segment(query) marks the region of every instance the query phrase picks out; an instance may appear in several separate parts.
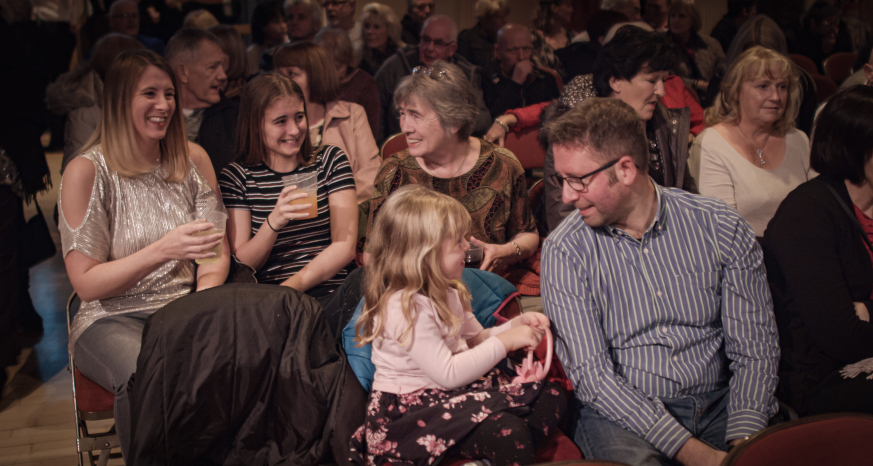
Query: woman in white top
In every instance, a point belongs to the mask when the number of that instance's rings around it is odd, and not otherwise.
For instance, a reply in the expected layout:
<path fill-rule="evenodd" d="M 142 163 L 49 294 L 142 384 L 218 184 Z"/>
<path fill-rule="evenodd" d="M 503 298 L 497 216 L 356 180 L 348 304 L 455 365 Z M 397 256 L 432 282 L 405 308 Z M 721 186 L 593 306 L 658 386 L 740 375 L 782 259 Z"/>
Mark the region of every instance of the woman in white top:
<path fill-rule="evenodd" d="M 720 198 L 733 207 L 749 222 L 757 236 L 763 236 L 767 224 L 786 195 L 809 177 L 809 141 L 805 134 L 793 127 L 802 97 L 797 75 L 788 57 L 757 45 L 740 55 L 726 75 L 714 106 L 706 110 L 706 123 L 708 128 L 695 139 L 689 159 L 689 167 L 702 195 Z"/>

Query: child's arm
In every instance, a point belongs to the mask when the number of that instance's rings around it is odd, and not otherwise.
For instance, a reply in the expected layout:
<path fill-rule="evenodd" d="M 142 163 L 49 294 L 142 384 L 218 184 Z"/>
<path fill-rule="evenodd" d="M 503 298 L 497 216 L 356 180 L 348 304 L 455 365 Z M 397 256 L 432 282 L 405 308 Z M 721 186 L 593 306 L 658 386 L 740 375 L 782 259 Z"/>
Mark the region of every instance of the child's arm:
<path fill-rule="evenodd" d="M 473 334 L 473 338 L 467 337 L 468 346 L 472 348 L 492 336 L 497 336 L 513 328 L 519 327 L 521 325 L 527 325 L 533 328 L 540 336 L 544 335 L 544 329 L 549 327 L 550 323 L 547 317 L 543 314 L 539 312 L 529 312 L 518 316 L 500 326 L 484 329 L 472 313 L 465 313 L 465 322 L 461 332 L 465 335 Z M 478 327 L 478 332 L 474 330 Z"/>

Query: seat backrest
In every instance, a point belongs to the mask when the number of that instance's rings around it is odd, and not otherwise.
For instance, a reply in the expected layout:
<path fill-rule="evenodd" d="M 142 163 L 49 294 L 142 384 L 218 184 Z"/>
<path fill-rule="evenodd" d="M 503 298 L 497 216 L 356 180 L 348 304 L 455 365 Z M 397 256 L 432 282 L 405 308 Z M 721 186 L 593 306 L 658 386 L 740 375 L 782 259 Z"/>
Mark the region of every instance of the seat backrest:
<path fill-rule="evenodd" d="M 823 64 L 825 71 L 825 75 L 839 85 L 854 72 L 853 67 L 858 58 L 858 54 L 850 52 L 844 52 L 832 55 L 826 59 Z"/>
<path fill-rule="evenodd" d="M 821 75 L 811 75 L 816 85 L 816 94 L 819 105 L 836 93 L 838 90 L 837 84 L 829 78 Z"/>
<path fill-rule="evenodd" d="M 820 73 L 817 66 L 813 60 L 803 55 L 795 54 L 790 54 L 789 58 L 793 61 L 799 66 L 806 71 L 811 75 L 820 75 Z"/>
<path fill-rule="evenodd" d="M 389 137 L 383 144 L 380 153 L 383 160 L 390 156 L 399 152 L 407 148 L 408 146 L 405 135 L 402 133 L 398 133 Z"/>
<path fill-rule="evenodd" d="M 524 170 L 544 167 L 545 151 L 539 143 L 538 136 L 539 132 L 537 128 L 529 128 L 518 132 L 509 132 L 506 136 L 504 147 L 512 152 L 520 162 Z"/>
<path fill-rule="evenodd" d="M 831 464 L 841 465 L 869 464 L 873 459 L 869 445 L 870 439 L 873 434 L 873 416 L 865 414 L 857 414 L 843 413 L 814 416 L 784 423 L 763 430 L 733 450 L 724 461 L 723 466 L 759 466 L 781 464 L 796 466 L 806 466 Z"/>

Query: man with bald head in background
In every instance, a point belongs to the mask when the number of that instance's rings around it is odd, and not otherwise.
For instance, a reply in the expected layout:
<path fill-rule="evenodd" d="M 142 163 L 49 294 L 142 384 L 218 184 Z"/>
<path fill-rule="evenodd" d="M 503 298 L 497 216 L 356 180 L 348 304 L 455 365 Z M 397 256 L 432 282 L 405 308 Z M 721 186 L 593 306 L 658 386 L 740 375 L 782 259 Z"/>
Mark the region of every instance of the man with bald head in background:
<path fill-rule="evenodd" d="M 490 113 L 484 102 L 481 92 L 481 77 L 477 68 L 459 55 L 455 54 L 457 47 L 458 27 L 452 19 L 445 15 L 434 15 L 427 19 L 423 26 L 419 45 L 401 50 L 386 60 L 375 76 L 379 88 L 382 110 L 381 136 L 376 139 L 380 143 L 392 135 L 400 132 L 399 116 L 393 104 L 393 96 L 396 86 L 403 77 L 411 74 L 416 67 L 431 67 L 438 59 L 459 66 L 477 92 L 478 106 L 480 110 L 473 134 L 482 134 L 490 128 L 491 122 Z"/>
<path fill-rule="evenodd" d="M 557 82 L 551 74 L 540 72 L 530 59 L 533 49 L 530 30 L 526 27 L 518 24 L 507 24 L 498 31 L 495 52 L 495 59 L 485 72 L 482 84 L 484 101 L 494 119 L 510 109 L 519 108 L 557 98 L 559 94 Z"/>
<path fill-rule="evenodd" d="M 166 58 L 175 73 L 177 89 L 182 106 L 188 139 L 201 145 L 209 155 L 216 173 L 220 173 L 225 166 L 232 162 L 235 156 L 234 135 L 236 131 L 239 102 L 239 97 L 228 99 L 221 93 L 220 88 L 227 79 L 222 63 L 227 57 L 215 36 L 207 31 L 193 28 L 181 28 L 169 41 L 166 48 Z"/>
<path fill-rule="evenodd" d="M 163 56 L 164 54 L 165 45 L 163 41 L 157 38 L 148 37 L 140 34 L 140 20 L 139 11 L 137 3 L 131 0 L 122 0 L 114 2 L 110 7 L 109 14 L 109 24 L 110 32 L 114 32 L 124 34 L 133 37 L 141 43 L 148 49 L 153 51 Z"/>

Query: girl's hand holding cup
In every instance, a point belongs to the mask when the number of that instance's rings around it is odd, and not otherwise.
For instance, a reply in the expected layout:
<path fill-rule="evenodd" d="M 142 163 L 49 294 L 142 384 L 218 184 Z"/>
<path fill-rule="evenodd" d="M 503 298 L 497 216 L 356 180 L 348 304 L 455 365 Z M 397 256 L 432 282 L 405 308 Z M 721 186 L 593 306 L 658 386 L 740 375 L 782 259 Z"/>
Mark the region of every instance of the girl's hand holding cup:
<path fill-rule="evenodd" d="M 220 244 L 225 232 L 199 236 L 195 234 L 215 229 L 213 223 L 203 220 L 193 220 L 170 231 L 159 240 L 155 244 L 160 254 L 164 260 L 199 260 L 212 258 L 216 255 L 211 250 Z"/>
<path fill-rule="evenodd" d="M 310 214 L 304 211 L 311 208 L 312 203 L 300 204 L 290 204 L 294 200 L 307 198 L 309 194 L 305 192 L 299 191 L 295 185 L 292 185 L 284 187 L 277 200 L 276 206 L 269 216 L 270 225 L 276 229 L 279 230 L 292 220 L 299 219 L 310 218 Z"/>

